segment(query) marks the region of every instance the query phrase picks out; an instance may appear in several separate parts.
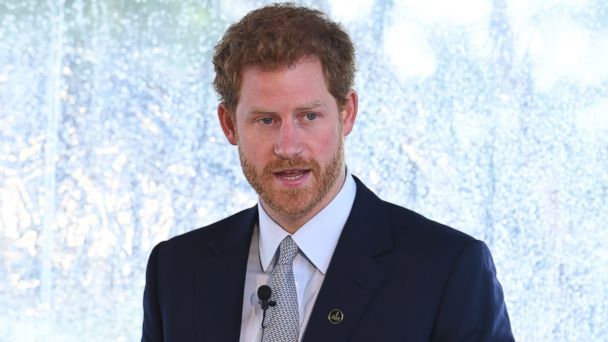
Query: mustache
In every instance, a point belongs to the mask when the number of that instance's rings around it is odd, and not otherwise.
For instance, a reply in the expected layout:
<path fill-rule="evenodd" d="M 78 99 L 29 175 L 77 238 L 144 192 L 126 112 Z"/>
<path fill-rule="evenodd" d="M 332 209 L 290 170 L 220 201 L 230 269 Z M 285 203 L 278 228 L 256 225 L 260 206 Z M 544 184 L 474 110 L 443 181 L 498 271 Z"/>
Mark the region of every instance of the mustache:
<path fill-rule="evenodd" d="M 320 164 L 316 160 L 312 159 L 307 160 L 301 157 L 296 157 L 292 159 L 277 159 L 272 161 L 264 167 L 264 173 L 271 173 L 282 172 L 287 170 L 296 169 L 308 169 L 317 170 L 320 168 Z"/>

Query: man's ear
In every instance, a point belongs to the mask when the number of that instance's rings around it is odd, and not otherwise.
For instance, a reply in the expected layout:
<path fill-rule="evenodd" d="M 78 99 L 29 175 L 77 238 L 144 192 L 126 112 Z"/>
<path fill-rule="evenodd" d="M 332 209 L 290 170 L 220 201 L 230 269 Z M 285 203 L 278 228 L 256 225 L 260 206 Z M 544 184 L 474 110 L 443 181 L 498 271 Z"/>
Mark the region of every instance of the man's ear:
<path fill-rule="evenodd" d="M 228 141 L 233 145 L 237 145 L 238 139 L 236 128 L 236 124 L 235 119 L 236 114 L 233 116 L 223 102 L 218 105 L 218 117 L 223 131 Z"/>
<path fill-rule="evenodd" d="M 358 109 L 358 97 L 356 92 L 353 88 L 346 94 L 346 102 L 343 107 L 341 111 L 342 128 L 344 136 L 347 136 L 352 130 L 355 123 L 356 118 Z"/>

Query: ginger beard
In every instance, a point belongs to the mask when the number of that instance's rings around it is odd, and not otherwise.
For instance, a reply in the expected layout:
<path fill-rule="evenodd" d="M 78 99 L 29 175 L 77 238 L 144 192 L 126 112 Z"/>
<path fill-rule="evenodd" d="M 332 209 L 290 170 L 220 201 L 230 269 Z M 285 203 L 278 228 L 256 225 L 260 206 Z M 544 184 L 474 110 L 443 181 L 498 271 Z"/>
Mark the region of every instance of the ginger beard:
<path fill-rule="evenodd" d="M 248 181 L 258 194 L 264 203 L 277 213 L 295 219 L 303 217 L 308 214 L 322 202 L 339 178 L 343 164 L 344 157 L 342 131 L 340 126 L 340 136 L 337 151 L 324 169 L 315 158 L 307 159 L 299 157 L 292 159 L 277 159 L 271 162 L 258 172 L 253 165 L 247 159 L 239 146 L 239 154 L 243 172 Z M 274 173 L 286 169 L 310 169 L 312 185 L 300 188 L 277 188 Z"/>

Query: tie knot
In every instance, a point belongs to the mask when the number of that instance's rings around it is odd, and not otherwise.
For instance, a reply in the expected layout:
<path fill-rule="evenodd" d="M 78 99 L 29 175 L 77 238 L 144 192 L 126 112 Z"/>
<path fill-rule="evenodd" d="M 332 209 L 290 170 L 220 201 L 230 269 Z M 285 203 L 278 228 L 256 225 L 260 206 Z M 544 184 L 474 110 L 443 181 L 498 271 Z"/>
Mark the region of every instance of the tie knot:
<path fill-rule="evenodd" d="M 278 264 L 291 264 L 298 253 L 299 249 L 297 245 L 290 236 L 287 236 L 281 243 L 279 247 L 279 255 Z"/>

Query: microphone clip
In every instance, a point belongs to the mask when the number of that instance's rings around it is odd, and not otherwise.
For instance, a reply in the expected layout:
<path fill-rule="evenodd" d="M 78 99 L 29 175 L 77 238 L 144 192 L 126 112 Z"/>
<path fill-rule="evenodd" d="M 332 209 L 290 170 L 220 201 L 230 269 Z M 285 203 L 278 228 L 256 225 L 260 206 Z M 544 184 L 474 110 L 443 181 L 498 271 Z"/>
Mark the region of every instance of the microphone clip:
<path fill-rule="evenodd" d="M 269 307 L 273 307 L 277 304 L 274 300 L 270 300 L 272 292 L 272 289 L 267 285 L 263 285 L 258 288 L 257 294 L 260 301 L 261 307 L 263 311 L 262 325 L 262 329 L 266 328 L 265 327 L 265 324 L 266 312 Z"/>

